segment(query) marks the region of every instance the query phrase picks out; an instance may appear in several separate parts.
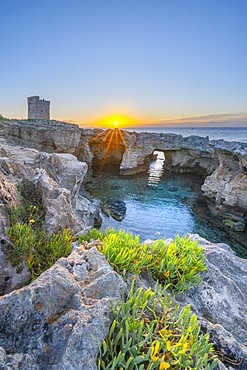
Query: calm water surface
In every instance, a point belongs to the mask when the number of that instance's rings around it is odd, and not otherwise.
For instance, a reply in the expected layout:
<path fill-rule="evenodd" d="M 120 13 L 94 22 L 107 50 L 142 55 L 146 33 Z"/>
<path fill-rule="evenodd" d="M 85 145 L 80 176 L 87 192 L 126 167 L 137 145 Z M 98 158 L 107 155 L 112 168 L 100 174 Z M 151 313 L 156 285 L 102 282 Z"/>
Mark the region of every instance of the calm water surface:
<path fill-rule="evenodd" d="M 247 251 L 245 248 L 234 241 L 229 241 L 229 236 L 222 230 L 218 230 L 214 225 L 210 225 L 207 219 L 202 218 L 203 209 L 198 209 L 198 213 L 192 210 L 192 204 L 201 196 L 201 192 L 200 188 L 202 180 L 198 178 L 184 175 L 173 174 L 163 171 L 163 159 L 161 154 L 158 159 L 150 165 L 149 174 L 130 176 L 103 176 L 94 179 L 92 183 L 88 185 L 89 192 L 100 202 L 105 203 L 110 200 L 123 200 L 127 205 L 126 217 L 120 222 L 102 213 L 103 222 L 101 228 L 105 228 L 109 226 L 117 229 L 121 228 L 139 235 L 141 240 L 150 239 L 157 239 L 163 237 L 173 237 L 177 234 L 183 235 L 187 233 L 196 233 L 212 242 L 224 242 L 231 246 L 241 256 L 247 258 Z"/>

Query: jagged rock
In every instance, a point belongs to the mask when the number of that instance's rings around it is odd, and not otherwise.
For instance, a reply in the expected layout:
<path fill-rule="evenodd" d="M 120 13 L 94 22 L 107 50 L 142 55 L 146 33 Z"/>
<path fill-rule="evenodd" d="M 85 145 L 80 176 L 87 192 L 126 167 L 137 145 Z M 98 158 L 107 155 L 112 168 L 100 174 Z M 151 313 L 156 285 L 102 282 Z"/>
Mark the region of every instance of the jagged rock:
<path fill-rule="evenodd" d="M 46 168 L 52 178 L 58 183 L 60 187 L 65 188 L 71 192 L 71 197 L 75 202 L 84 179 L 87 172 L 88 167 L 86 163 L 78 161 L 74 155 L 70 154 L 56 154 L 58 153 L 51 154 L 41 152 L 40 155 L 41 168 Z"/>
<path fill-rule="evenodd" d="M 107 335 L 111 321 L 110 306 L 112 300 L 120 299 L 125 285 L 123 279 L 117 275 L 106 261 L 105 256 L 99 253 L 95 247 L 85 251 L 80 244 L 67 259 L 61 259 L 29 286 L 13 292 L 0 298 L 0 366 L 1 370 L 33 369 L 38 370 L 44 369 L 49 370 L 97 370 L 96 362 L 99 345 Z"/>
<path fill-rule="evenodd" d="M 233 163 L 231 163 L 229 159 L 229 155 L 224 157 L 220 155 L 221 163 L 219 167 L 214 171 L 212 175 L 208 176 L 205 180 L 201 188 L 205 196 L 215 201 L 217 209 L 222 211 L 229 210 L 234 214 L 238 211 L 246 213 L 247 205 L 247 170 L 240 167 L 240 158 Z"/>
<path fill-rule="evenodd" d="M 196 235 L 192 235 L 192 239 L 198 240 L 205 250 L 206 256 L 207 270 L 202 273 L 202 284 L 198 287 L 193 288 L 178 295 L 177 300 L 181 305 L 190 304 L 192 309 L 202 320 L 203 324 L 210 333 L 219 350 L 227 357 L 241 363 L 237 369 L 244 370 L 247 368 L 247 340 L 246 335 L 247 313 L 247 277 L 246 273 L 247 269 L 247 260 L 237 257 L 230 247 L 225 244 L 212 244 L 206 240 Z"/>
<path fill-rule="evenodd" d="M 50 233 L 56 232 L 65 228 L 69 228 L 73 230 L 77 233 L 82 230 L 86 228 L 86 225 L 81 222 L 77 219 L 73 213 L 71 202 L 71 195 L 70 191 L 64 188 L 60 188 L 56 182 L 49 177 L 48 173 L 43 169 L 37 169 L 34 178 L 34 183 L 39 191 L 42 195 L 42 201 L 45 211 L 45 226 L 46 230 Z"/>
<path fill-rule="evenodd" d="M 128 136 L 128 149 L 124 153 L 120 168 L 120 173 L 128 175 L 145 171 L 147 171 L 154 152 L 156 150 L 164 151 L 165 158 L 164 167 L 170 170 L 181 172 L 199 172 L 203 174 L 210 174 L 217 166 L 218 161 L 213 148 L 208 139 L 195 136 L 184 138 L 180 135 L 171 134 L 143 133 L 133 133 L 130 138 Z"/>
<path fill-rule="evenodd" d="M 6 253 L 7 253 L 10 242 L 6 236 L 6 232 L 9 225 L 9 214 L 11 207 L 17 205 L 19 198 L 16 183 L 20 180 L 21 176 L 28 176 L 22 165 L 18 166 L 8 158 L 0 158 L 0 295 L 8 293 L 15 289 L 19 289 L 30 281 L 31 274 L 27 267 L 22 263 L 17 266 L 13 266 L 8 259 Z"/>
<path fill-rule="evenodd" d="M 37 120 L 33 121 L 25 120 L 0 122 L 0 127 L 3 132 L 2 135 L 9 143 L 22 146 L 38 149 L 39 151 L 52 152 L 56 151 L 59 152 L 68 152 L 73 154 L 75 150 L 78 146 L 81 138 L 81 133 L 79 128 L 77 125 L 65 123 L 66 122 Z"/>
<path fill-rule="evenodd" d="M 24 178 L 33 179 L 35 173 L 34 171 L 36 168 L 45 169 L 52 182 L 56 182 L 56 187 L 69 190 L 70 194 L 63 190 L 59 191 L 63 193 L 63 198 L 60 193 L 60 202 L 62 198 L 65 203 L 63 209 L 66 214 L 66 210 L 68 198 L 70 198 L 70 204 L 67 209 L 68 213 L 67 218 L 73 218 L 77 217 L 79 221 L 86 224 L 85 228 L 89 226 L 92 227 L 99 217 L 99 212 L 97 212 L 97 208 L 90 201 L 84 202 L 84 206 L 77 205 L 77 201 L 81 204 L 82 200 L 79 201 L 79 192 L 82 186 L 85 177 L 87 173 L 88 165 L 84 162 L 78 161 L 76 157 L 71 154 L 53 153 L 53 154 L 41 152 L 37 150 L 28 148 L 16 147 L 5 145 L 0 145 L 0 152 L 2 156 L 2 168 L 7 169 L 8 173 L 19 179 L 19 183 Z M 71 205 L 74 214 L 71 214 Z M 71 221 L 71 226 L 75 221 Z"/>
<path fill-rule="evenodd" d="M 118 221 L 122 221 L 125 217 L 126 213 L 126 204 L 124 201 L 118 200 L 109 200 L 108 202 L 102 205 L 102 208 L 104 212 L 108 215 L 109 215 Z"/>
<path fill-rule="evenodd" d="M 76 232 L 82 232 L 95 225 L 95 219 L 98 219 L 97 209 L 90 201 L 84 202 L 84 208 L 82 209 L 82 200 L 79 201 L 79 191 L 87 171 L 87 164 L 83 162 L 78 161 L 76 157 L 70 154 L 60 154 L 56 153 L 50 154 L 37 151 L 39 150 L 11 146 L 7 145 L 0 145 L 0 251 L 0 295 L 5 294 L 13 290 L 21 287 L 28 283 L 30 279 L 30 273 L 25 265 L 12 266 L 6 257 L 7 247 L 6 231 L 9 226 L 9 214 L 11 207 L 18 205 L 20 199 L 17 187 L 24 179 L 35 183 L 42 195 L 42 200 L 46 213 L 46 227 L 48 232 L 54 232 L 65 227 L 69 227 Z M 79 204 L 77 207 L 77 199 Z"/>
<path fill-rule="evenodd" d="M 74 206 L 74 211 L 78 218 L 84 222 L 87 226 L 92 227 L 100 227 L 102 222 L 102 219 L 99 212 L 99 207 L 98 207 L 90 200 L 86 197 L 80 194 L 79 195 L 76 202 Z"/>
<path fill-rule="evenodd" d="M 13 266 L 7 258 L 6 255 L 6 251 L 8 250 L 9 240 L 5 237 L 0 237 L 0 295 L 3 295 L 9 293 L 14 290 L 22 287 L 30 281 L 31 275 L 30 271 L 24 263 L 21 263 L 17 266 Z"/>

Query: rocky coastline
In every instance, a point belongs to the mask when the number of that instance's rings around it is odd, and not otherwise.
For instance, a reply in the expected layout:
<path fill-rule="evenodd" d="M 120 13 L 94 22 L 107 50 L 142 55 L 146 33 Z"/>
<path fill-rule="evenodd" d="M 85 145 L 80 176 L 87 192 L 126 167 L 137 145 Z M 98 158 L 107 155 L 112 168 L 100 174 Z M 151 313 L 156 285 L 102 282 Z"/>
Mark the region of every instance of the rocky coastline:
<path fill-rule="evenodd" d="M 96 370 L 98 347 L 107 334 L 111 321 L 110 301 L 120 299 L 126 284 L 122 277 L 113 271 L 103 255 L 97 251 L 97 241 L 89 245 L 75 243 L 72 254 L 67 258 L 62 258 L 32 283 L 26 286 L 31 277 L 26 266 L 12 266 L 4 251 L 9 242 L 6 232 L 9 225 L 9 209 L 19 203 L 18 185 L 26 178 L 33 183 L 40 192 L 45 212 L 45 226 L 48 234 L 67 226 L 76 233 L 84 233 L 100 221 L 99 211 L 91 199 L 83 194 L 84 183 L 93 170 L 98 170 L 97 163 L 107 166 L 112 162 L 123 176 L 146 171 L 155 149 L 164 151 L 166 169 L 179 172 L 200 172 L 204 179 L 202 190 L 212 208 L 222 219 L 231 221 L 231 228 L 241 226 L 245 229 L 247 213 L 247 144 L 231 143 L 195 137 L 184 138 L 179 135 L 166 134 L 128 133 L 115 131 L 82 129 L 75 125 L 53 121 L 7 121 L 0 123 L 0 258 L 0 333 L 0 369 L 81 369 Z M 197 235 L 192 235 L 205 250 L 208 269 L 204 272 L 202 285 L 176 296 L 176 300 L 182 305 L 191 304 L 191 308 L 199 317 L 203 330 L 208 331 L 219 352 L 219 369 L 238 369 L 243 370 L 247 368 L 247 345 L 245 333 L 247 318 L 247 260 L 241 259 L 225 244 L 213 244 Z M 149 286 L 151 282 L 140 276 L 143 285 Z"/>
<path fill-rule="evenodd" d="M 0 142 L 36 149 L 48 153 L 67 153 L 76 156 L 79 161 L 86 162 L 89 170 L 89 174 L 101 167 L 105 170 L 111 168 L 122 175 L 132 175 L 147 171 L 155 150 L 163 151 L 165 156 L 164 166 L 167 170 L 183 173 L 200 173 L 204 180 L 202 187 L 203 194 L 212 204 L 216 212 L 234 215 L 244 222 L 247 212 L 247 143 L 227 142 L 223 140 L 211 140 L 202 137 L 192 136 L 185 138 L 180 135 L 170 134 L 143 133 L 129 132 L 117 129 L 102 130 L 98 129 L 84 129 L 74 124 L 54 121 L 24 121 L 8 121 L 0 123 Z"/>

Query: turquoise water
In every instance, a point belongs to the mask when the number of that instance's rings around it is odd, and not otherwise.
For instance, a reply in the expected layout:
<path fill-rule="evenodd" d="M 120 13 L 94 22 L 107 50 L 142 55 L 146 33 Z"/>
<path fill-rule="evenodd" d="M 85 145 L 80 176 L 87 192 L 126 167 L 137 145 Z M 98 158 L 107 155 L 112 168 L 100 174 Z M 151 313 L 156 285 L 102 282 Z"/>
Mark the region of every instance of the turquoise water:
<path fill-rule="evenodd" d="M 158 158 L 151 166 L 148 174 L 131 176 L 102 176 L 98 178 L 94 178 L 91 184 L 88 184 L 88 190 L 99 202 L 104 203 L 110 200 L 122 200 L 126 203 L 127 209 L 125 219 L 120 222 L 107 215 L 102 212 L 102 218 L 103 220 L 101 228 L 105 228 L 109 226 L 117 229 L 121 228 L 139 235 L 141 240 L 173 237 L 177 234 L 183 235 L 189 233 L 196 233 L 212 242 L 224 242 L 231 246 L 237 253 L 240 256 L 247 258 L 247 249 L 235 241 L 231 241 L 228 234 L 216 227 L 214 223 L 210 224 L 208 218 L 203 217 L 205 211 L 204 206 L 197 205 L 197 200 L 201 198 L 201 191 L 200 189 L 202 182 L 201 178 L 163 172 L 163 162 L 162 158 Z"/>

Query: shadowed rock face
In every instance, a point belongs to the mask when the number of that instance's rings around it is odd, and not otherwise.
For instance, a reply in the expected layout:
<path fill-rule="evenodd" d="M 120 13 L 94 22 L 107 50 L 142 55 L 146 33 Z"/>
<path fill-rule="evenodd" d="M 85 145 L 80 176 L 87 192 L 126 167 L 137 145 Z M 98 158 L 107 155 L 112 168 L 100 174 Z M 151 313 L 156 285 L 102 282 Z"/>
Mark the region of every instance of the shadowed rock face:
<path fill-rule="evenodd" d="M 102 131 L 97 135 L 93 137 L 89 140 L 89 145 L 93 156 L 92 163 L 92 169 L 94 174 L 100 174 L 103 172 L 118 174 L 122 160 L 123 154 L 125 150 L 125 146 L 124 139 L 120 130 L 116 128 Z"/>

